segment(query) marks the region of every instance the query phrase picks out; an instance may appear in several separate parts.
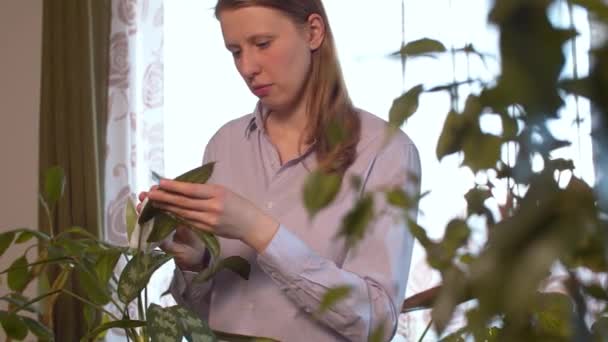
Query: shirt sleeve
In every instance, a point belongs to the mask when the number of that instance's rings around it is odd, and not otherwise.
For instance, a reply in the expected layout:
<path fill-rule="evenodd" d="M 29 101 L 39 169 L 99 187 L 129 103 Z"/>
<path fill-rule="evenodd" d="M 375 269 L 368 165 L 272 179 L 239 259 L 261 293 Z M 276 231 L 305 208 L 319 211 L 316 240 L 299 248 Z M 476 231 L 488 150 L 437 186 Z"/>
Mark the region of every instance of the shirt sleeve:
<path fill-rule="evenodd" d="M 169 290 L 177 304 L 185 307 L 199 314 L 199 316 L 208 321 L 209 315 L 211 292 L 213 285 L 213 279 L 205 282 L 192 282 L 197 273 L 188 271 L 182 271 L 179 267 L 175 267 L 173 278 L 170 285 Z M 203 165 L 216 159 L 213 147 L 215 138 L 215 135 L 208 143 L 203 156 Z M 210 260 L 205 258 L 208 265 Z M 210 255 L 206 251 L 206 256 Z"/>
<path fill-rule="evenodd" d="M 341 267 L 319 255 L 285 227 L 281 226 L 264 252 L 258 255 L 258 264 L 280 287 L 290 299 L 307 312 L 311 313 L 316 311 L 324 294 L 330 289 L 340 286 L 349 286 L 351 290 L 349 296 L 339 302 L 320 316 L 320 321 L 351 341 L 367 341 L 374 329 L 383 327 L 385 340 L 389 340 L 395 334 L 401 305 L 404 298 L 414 241 L 406 225 L 403 214 L 388 206 L 383 195 L 377 193 L 374 198 L 376 212 L 381 213 L 367 231 L 365 238 L 347 253 L 345 261 Z M 406 143 L 389 144 L 372 162 L 370 171 L 365 183 L 365 189 L 376 190 L 390 186 L 400 186 L 410 195 L 419 195 L 420 173 L 420 163 L 417 148 L 410 142 Z M 409 214 L 415 221 L 417 212 L 417 206 Z"/>

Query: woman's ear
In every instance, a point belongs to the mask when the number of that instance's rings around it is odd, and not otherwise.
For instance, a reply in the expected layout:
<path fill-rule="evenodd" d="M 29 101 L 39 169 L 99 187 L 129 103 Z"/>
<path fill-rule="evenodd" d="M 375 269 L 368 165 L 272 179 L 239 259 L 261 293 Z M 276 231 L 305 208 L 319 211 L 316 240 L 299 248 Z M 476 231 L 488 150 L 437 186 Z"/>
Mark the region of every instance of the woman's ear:
<path fill-rule="evenodd" d="M 325 37 L 325 23 L 323 19 L 319 14 L 314 13 L 309 16 L 307 21 L 308 35 L 308 40 L 310 49 L 314 50 L 318 49 L 321 45 Z"/>

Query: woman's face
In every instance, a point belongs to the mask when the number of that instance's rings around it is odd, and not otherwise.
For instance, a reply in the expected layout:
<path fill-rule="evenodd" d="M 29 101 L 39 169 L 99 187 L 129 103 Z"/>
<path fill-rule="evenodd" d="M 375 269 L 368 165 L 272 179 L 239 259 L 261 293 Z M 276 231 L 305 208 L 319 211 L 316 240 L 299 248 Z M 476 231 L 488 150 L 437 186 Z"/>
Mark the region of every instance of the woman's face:
<path fill-rule="evenodd" d="M 293 108 L 301 98 L 311 65 L 311 50 L 317 47 L 310 30 L 295 24 L 291 19 L 278 10 L 257 6 L 252 6 L 231 10 L 224 10 L 220 13 L 219 18 L 226 47 L 232 54 L 236 68 L 245 81 L 250 90 L 258 97 L 264 106 L 271 110 L 287 111 Z"/>

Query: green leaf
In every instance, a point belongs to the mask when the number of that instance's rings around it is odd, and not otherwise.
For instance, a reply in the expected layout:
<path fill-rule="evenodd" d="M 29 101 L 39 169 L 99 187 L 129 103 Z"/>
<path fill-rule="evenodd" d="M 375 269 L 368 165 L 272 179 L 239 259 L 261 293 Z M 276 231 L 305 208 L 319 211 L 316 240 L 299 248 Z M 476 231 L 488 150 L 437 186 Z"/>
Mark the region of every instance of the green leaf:
<path fill-rule="evenodd" d="M 608 335 L 608 317 L 604 316 L 601 316 L 597 321 L 592 324 L 591 330 L 594 342 L 605 342 Z"/>
<path fill-rule="evenodd" d="M 153 273 L 165 263 L 173 258 L 165 253 L 154 251 L 152 253 L 148 254 L 141 253 L 136 255 L 127 263 L 120 276 L 118 287 L 118 296 L 121 301 L 126 304 L 132 301 L 147 285 Z"/>
<path fill-rule="evenodd" d="M 245 259 L 239 256 L 232 256 L 221 260 L 213 264 L 213 266 L 207 268 L 197 274 L 194 280 L 196 282 L 204 282 L 208 280 L 216 274 L 224 269 L 230 270 L 238 275 L 245 280 L 249 280 L 250 270 L 250 266 L 249 262 Z"/>
<path fill-rule="evenodd" d="M 28 263 L 27 259 L 24 255 L 14 261 L 9 268 L 11 269 L 8 273 L 8 284 L 10 289 L 17 292 L 22 292 L 29 280 L 30 274 L 27 267 Z"/>
<path fill-rule="evenodd" d="M 0 257 L 4 254 L 13 241 L 15 234 L 15 232 L 11 231 L 0 234 Z"/>
<path fill-rule="evenodd" d="M 160 212 L 155 215 L 153 227 L 147 239 L 147 242 L 157 242 L 161 241 L 174 231 L 177 226 L 178 226 L 179 222 L 166 212 Z"/>
<path fill-rule="evenodd" d="M 33 238 L 35 236 L 30 232 L 24 231 L 19 235 L 15 241 L 15 243 L 19 244 L 22 243 L 26 242 Z"/>
<path fill-rule="evenodd" d="M 191 229 L 199 238 L 205 245 L 210 252 L 213 258 L 217 258 L 220 254 L 220 245 L 217 237 L 210 233 L 205 232 L 199 229 L 191 228 Z"/>
<path fill-rule="evenodd" d="M 54 335 L 52 331 L 47 327 L 38 321 L 35 320 L 28 317 L 22 317 L 23 320 L 28 329 L 38 338 L 43 341 L 54 341 Z"/>
<path fill-rule="evenodd" d="M 189 171 L 175 178 L 176 181 L 195 183 L 202 184 L 206 183 L 212 175 L 214 170 L 215 162 L 211 162 L 202 166 Z"/>
<path fill-rule="evenodd" d="M 146 325 L 146 321 L 134 320 L 120 320 L 118 321 L 113 321 L 101 324 L 101 325 L 91 331 L 85 336 L 81 340 L 81 342 L 85 342 L 93 340 L 99 335 L 104 332 L 110 329 L 115 328 L 119 328 L 126 329 L 133 328 L 142 327 Z"/>
<path fill-rule="evenodd" d="M 68 239 L 71 239 L 70 234 L 80 235 L 93 240 L 98 240 L 98 237 L 93 234 L 92 233 L 85 230 L 84 228 L 75 226 L 68 229 L 62 231 L 58 234 L 56 235 L 54 239 L 57 240 L 64 238 L 67 236 Z"/>
<path fill-rule="evenodd" d="M 419 104 L 419 97 L 424 89 L 421 84 L 412 88 L 393 101 L 392 105 L 389 112 L 389 125 L 394 128 L 398 128 L 402 126 L 406 120 L 410 117 L 417 111 Z"/>
<path fill-rule="evenodd" d="M 591 285 L 587 285 L 583 286 L 584 291 L 591 296 L 599 300 L 608 301 L 608 294 L 604 288 L 598 284 L 589 284 Z"/>
<path fill-rule="evenodd" d="M 573 328 L 571 324 L 571 318 L 574 312 L 574 307 L 571 299 L 569 296 L 559 293 L 544 293 L 538 296 L 538 302 L 536 306 L 538 318 L 538 327 L 539 331 L 550 336 L 565 338 L 572 338 Z"/>
<path fill-rule="evenodd" d="M 318 314 L 321 314 L 349 296 L 353 289 L 349 286 L 338 286 L 330 289 L 326 291 L 321 300 L 318 310 Z"/>
<path fill-rule="evenodd" d="M 399 55 L 408 57 L 412 57 L 431 54 L 434 53 L 439 53 L 447 51 L 444 45 L 439 41 L 427 38 L 416 40 L 408 43 L 401 48 L 399 52 L 392 54 L 395 55 Z"/>
<path fill-rule="evenodd" d="M 28 328 L 22 317 L 15 314 L 9 314 L 5 311 L 0 311 L 0 322 L 7 336 L 14 339 L 19 340 L 23 340 L 27 336 L 28 332 Z"/>
<path fill-rule="evenodd" d="M 57 201 L 63 196 L 65 185 L 65 177 L 63 169 L 57 166 L 51 168 L 46 171 L 45 176 L 44 194 L 44 198 L 49 208 L 53 208 Z"/>
<path fill-rule="evenodd" d="M 421 227 L 417 222 L 413 220 L 408 218 L 407 223 L 408 221 L 408 228 L 411 234 L 419 241 L 422 246 L 426 249 L 430 248 L 433 244 L 433 243 L 428 237 L 424 228 Z"/>
<path fill-rule="evenodd" d="M 454 219 L 448 223 L 448 224 L 444 238 L 441 244 L 443 249 L 445 249 L 453 255 L 456 250 L 461 247 L 467 242 L 470 235 L 470 229 L 464 220 Z"/>
<path fill-rule="evenodd" d="M 482 215 L 485 211 L 486 208 L 484 204 L 486 200 L 492 197 L 492 195 L 489 189 L 480 187 L 472 189 L 464 196 L 467 202 L 467 206 L 468 216 L 475 214 Z"/>
<path fill-rule="evenodd" d="M 372 332 L 368 340 L 368 342 L 384 342 L 385 340 L 384 329 L 385 331 L 385 324 L 383 321 L 382 324 L 377 325 Z"/>
<path fill-rule="evenodd" d="M 559 86 L 564 90 L 569 93 L 576 95 L 581 96 L 588 98 L 593 98 L 593 86 L 590 79 L 588 78 L 574 79 L 569 79 L 560 81 Z"/>
<path fill-rule="evenodd" d="M 23 243 L 28 241 L 34 237 L 38 238 L 41 241 L 49 241 L 50 237 L 45 233 L 40 231 L 24 228 L 22 228 L 14 230 L 15 233 L 19 233 L 19 235 L 15 241 L 15 243 Z"/>
<path fill-rule="evenodd" d="M 402 188 L 398 187 L 391 190 L 386 193 L 387 202 L 392 205 L 400 208 L 406 210 L 410 209 L 412 206 L 412 201 L 411 199 Z"/>
<path fill-rule="evenodd" d="M 314 171 L 307 177 L 303 191 L 303 201 L 310 218 L 314 217 L 320 210 L 326 207 L 336 198 L 341 186 L 342 176 L 333 173 L 331 174 L 324 173 L 320 171 Z"/>
<path fill-rule="evenodd" d="M 215 162 L 211 162 L 206 164 L 202 166 L 191 170 L 175 178 L 176 181 L 195 183 L 201 184 L 206 183 L 211 176 L 214 168 Z M 161 211 L 155 207 L 147 200 L 142 209 L 138 221 L 140 225 L 148 221 L 157 215 Z"/>
<path fill-rule="evenodd" d="M 127 235 L 127 240 L 129 241 L 131 240 L 131 236 L 133 232 L 135 229 L 137 222 L 137 214 L 136 209 L 131 199 L 129 197 L 127 200 L 127 204 L 125 212 L 126 227 Z"/>
<path fill-rule="evenodd" d="M 114 270 L 119 259 L 122 254 L 121 250 L 117 249 L 111 249 L 101 252 L 95 266 L 95 271 L 100 281 L 100 283 L 106 286 L 111 278 L 114 272 Z"/>
<path fill-rule="evenodd" d="M 500 159 L 502 142 L 502 138 L 492 135 L 483 133 L 476 136 L 469 136 L 465 141 L 463 145 L 464 157 L 463 165 L 467 166 L 474 172 L 485 169 L 493 168 L 496 167 L 497 163 Z"/>
<path fill-rule="evenodd" d="M 440 135 L 436 149 L 436 155 L 438 160 L 439 160 L 448 155 L 458 152 L 461 148 L 463 135 L 464 121 L 463 116 L 454 111 L 450 111 L 447 115 L 445 120 L 441 135 Z"/>
<path fill-rule="evenodd" d="M 93 302 L 100 305 L 104 305 L 111 301 L 111 295 L 106 283 L 102 283 L 97 274 L 93 272 L 95 266 L 89 262 L 83 261 L 77 265 L 77 276 L 80 284 L 86 291 L 85 296 Z"/>
<path fill-rule="evenodd" d="M 189 310 L 181 306 L 178 305 L 165 309 L 171 312 L 181 324 L 186 339 L 190 342 L 212 342 L 217 341 L 217 338 L 206 322 L 202 320 L 195 314 Z"/>
<path fill-rule="evenodd" d="M 359 198 L 355 206 L 346 214 L 342 220 L 342 224 L 338 236 L 344 237 L 347 245 L 351 247 L 353 246 L 364 237 L 367 226 L 373 218 L 374 214 L 374 202 L 371 194 L 367 194 Z"/>
<path fill-rule="evenodd" d="M 147 310 L 147 325 L 149 334 L 152 342 L 171 342 L 169 341 L 181 342 L 184 335 L 180 324 L 177 317 L 173 312 L 171 308 L 164 308 L 151 303 Z"/>
<path fill-rule="evenodd" d="M 243 279 L 248 280 L 249 278 L 251 267 L 247 260 L 239 256 L 231 256 L 224 259 L 219 263 L 219 267 L 224 268 L 230 270 L 238 275 Z"/>
<path fill-rule="evenodd" d="M 328 142 L 330 149 L 332 149 L 347 139 L 348 135 L 346 131 L 344 126 L 339 123 L 333 118 L 329 123 L 325 132 Z"/>

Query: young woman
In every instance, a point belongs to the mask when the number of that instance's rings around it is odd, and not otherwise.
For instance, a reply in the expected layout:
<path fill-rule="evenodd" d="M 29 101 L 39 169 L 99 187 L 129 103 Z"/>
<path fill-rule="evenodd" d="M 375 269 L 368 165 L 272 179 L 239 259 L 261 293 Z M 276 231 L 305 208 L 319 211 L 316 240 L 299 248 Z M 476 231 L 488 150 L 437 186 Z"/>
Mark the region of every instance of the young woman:
<path fill-rule="evenodd" d="M 216 167 L 208 184 L 199 185 L 162 180 L 159 186 L 140 194 L 140 201 L 147 197 L 157 206 L 185 218 L 192 226 L 220 236 L 222 257 L 238 255 L 247 259 L 252 266 L 249 280 L 244 280 L 230 272 L 220 272 L 210 283 L 192 284 L 192 277 L 207 265 L 208 257 L 204 247 L 188 229 L 178 228 L 172 240 L 164 241 L 161 248 L 174 255 L 177 267 L 170 289 L 177 302 L 199 313 L 215 329 L 233 333 L 268 337 L 283 341 L 367 341 L 372 332 L 383 329 L 386 340 L 394 335 L 406 286 L 413 242 L 401 214 L 396 216 L 380 194 L 375 197 L 375 211 L 379 214 L 360 243 L 349 249 L 343 238 L 337 236 L 343 218 L 361 193 L 398 186 L 415 196 L 419 191 L 420 164 L 416 148 L 410 139 L 399 130 L 385 146 L 386 122 L 352 105 L 342 77 L 327 16 L 320 0 L 218 0 L 215 12 L 221 26 L 226 47 L 232 55 L 236 68 L 259 102 L 253 113 L 227 123 L 212 138 L 205 150 L 204 162 L 216 161 Z M 343 175 L 341 189 L 333 204 L 310 220 L 302 200 L 303 184 L 309 174 L 318 169 Z M 320 315 L 314 315 L 325 292 L 339 286 L 350 286 L 349 296 Z M 336 146 L 326 134 L 331 123 L 340 125 L 348 134 Z M 361 192 L 351 186 L 351 176 L 360 176 L 362 187 Z"/>

